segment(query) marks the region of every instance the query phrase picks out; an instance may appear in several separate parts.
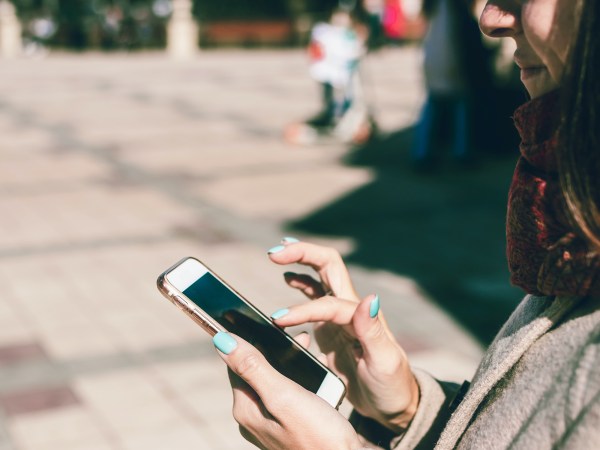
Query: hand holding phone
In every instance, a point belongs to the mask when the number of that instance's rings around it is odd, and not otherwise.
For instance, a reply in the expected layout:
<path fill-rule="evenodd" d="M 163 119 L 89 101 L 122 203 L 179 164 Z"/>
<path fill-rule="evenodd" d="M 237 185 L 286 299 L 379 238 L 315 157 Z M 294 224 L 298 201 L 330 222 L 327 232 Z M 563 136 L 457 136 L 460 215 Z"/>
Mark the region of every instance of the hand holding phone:
<path fill-rule="evenodd" d="M 157 283 L 160 292 L 212 336 L 221 331 L 229 331 L 239 336 L 257 348 L 264 356 L 270 365 L 280 373 L 322 398 L 335 408 L 339 406 L 345 393 L 345 386 L 341 380 L 280 328 L 269 318 L 229 286 L 205 265 L 195 258 L 189 257 L 183 259 L 159 276 Z"/>
<path fill-rule="evenodd" d="M 361 299 L 355 291 L 348 271 L 340 255 L 335 249 L 305 242 L 296 242 L 277 247 L 277 251 L 269 253 L 270 260 L 280 265 L 299 264 L 310 268 L 315 275 L 287 272 L 285 279 L 290 286 L 301 291 L 311 299 L 307 302 L 290 306 L 287 313 L 274 321 L 281 327 L 294 326 L 310 322 L 314 323 L 314 335 L 329 364 L 346 384 L 348 400 L 361 415 L 372 418 L 397 433 L 403 433 L 413 418 L 419 404 L 419 388 L 405 352 L 395 338 L 379 308 L 379 296 L 371 295 Z M 327 290 L 331 290 L 335 295 L 323 297 Z"/>
<path fill-rule="evenodd" d="M 225 332 L 219 332 L 212 341 L 220 351 L 219 355 L 229 367 L 229 378 L 233 393 L 233 415 L 239 426 L 242 436 L 259 448 L 277 450 L 309 450 L 320 449 L 353 450 L 363 447 L 355 431 L 347 419 L 318 397 L 275 370 L 257 349 L 239 337 Z"/>

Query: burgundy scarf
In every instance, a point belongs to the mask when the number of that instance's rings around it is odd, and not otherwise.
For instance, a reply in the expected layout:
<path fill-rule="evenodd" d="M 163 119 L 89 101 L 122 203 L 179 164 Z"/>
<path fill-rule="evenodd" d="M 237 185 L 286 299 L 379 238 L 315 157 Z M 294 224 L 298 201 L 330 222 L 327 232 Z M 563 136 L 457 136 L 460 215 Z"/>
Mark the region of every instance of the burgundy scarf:
<path fill-rule="evenodd" d="M 565 215 L 558 179 L 555 149 L 558 144 L 556 133 L 559 116 L 559 95 L 557 90 L 523 104 L 515 111 L 514 120 L 521 137 L 520 151 L 521 155 L 517 163 L 509 193 L 507 221 L 507 255 L 512 284 L 522 288 L 528 293 L 539 295 L 574 295 L 579 296 L 600 295 L 600 257 L 598 252 L 591 250 L 586 241 L 575 234 Z"/>

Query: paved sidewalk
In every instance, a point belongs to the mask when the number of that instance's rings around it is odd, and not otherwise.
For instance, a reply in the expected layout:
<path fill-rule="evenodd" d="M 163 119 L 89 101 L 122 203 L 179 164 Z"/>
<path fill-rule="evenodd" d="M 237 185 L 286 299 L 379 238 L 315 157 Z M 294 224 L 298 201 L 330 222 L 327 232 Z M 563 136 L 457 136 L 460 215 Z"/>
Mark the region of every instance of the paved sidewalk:
<path fill-rule="evenodd" d="M 283 268 L 269 263 L 265 251 L 286 235 L 285 222 L 302 216 L 369 182 L 374 174 L 367 168 L 350 167 L 339 162 L 347 150 L 343 145 L 297 148 L 281 142 L 284 125 L 317 110 L 317 89 L 308 78 L 302 51 L 207 51 L 188 64 L 172 63 L 159 54 L 107 55 L 52 55 L 44 60 L 1 61 L 0 99 L 0 450 L 248 449 L 230 415 L 231 396 L 223 367 L 206 335 L 159 295 L 154 283 L 159 273 L 184 255 L 197 255 L 267 312 L 302 299 L 282 283 Z M 416 364 L 457 382 L 471 375 L 482 349 L 465 331 L 435 306 L 416 282 L 390 272 L 350 266 L 361 293 L 378 292 L 388 320 Z M 422 99 L 418 50 L 407 48 L 384 51 L 371 57 L 365 70 L 383 131 L 413 124 Z M 353 241 L 305 234 L 296 237 L 335 246 L 344 253 L 352 251 Z"/>

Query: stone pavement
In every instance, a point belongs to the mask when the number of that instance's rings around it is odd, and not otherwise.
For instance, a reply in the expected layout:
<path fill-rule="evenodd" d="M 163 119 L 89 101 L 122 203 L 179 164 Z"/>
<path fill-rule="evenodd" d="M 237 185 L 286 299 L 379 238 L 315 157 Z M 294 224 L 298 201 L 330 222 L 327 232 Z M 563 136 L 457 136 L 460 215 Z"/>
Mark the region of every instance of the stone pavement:
<path fill-rule="evenodd" d="M 230 414 L 231 397 L 224 369 L 206 334 L 157 293 L 155 277 L 183 255 L 196 255 L 268 313 L 302 299 L 282 283 L 283 268 L 269 263 L 265 252 L 287 234 L 285 222 L 302 217 L 373 180 L 371 169 L 344 165 L 340 159 L 348 150 L 340 144 L 299 148 L 281 142 L 282 128 L 289 122 L 313 113 L 318 107 L 316 86 L 308 79 L 304 54 L 300 51 L 229 51 L 204 51 L 191 63 L 173 63 L 160 54 L 53 54 L 42 60 L 1 61 L 0 97 L 0 449 L 40 450 L 169 449 L 247 449 Z M 461 381 L 471 375 L 480 354 L 480 345 L 436 305 L 416 281 L 392 272 L 350 265 L 361 294 L 379 293 L 383 311 L 414 362 L 441 377 Z M 371 57 L 365 68 L 370 95 L 377 107 L 379 125 L 385 131 L 413 124 L 423 95 L 419 78 L 419 51 L 413 48 L 389 49 Z M 353 239 L 304 234 L 295 237 L 337 247 L 343 254 L 352 251 Z"/>

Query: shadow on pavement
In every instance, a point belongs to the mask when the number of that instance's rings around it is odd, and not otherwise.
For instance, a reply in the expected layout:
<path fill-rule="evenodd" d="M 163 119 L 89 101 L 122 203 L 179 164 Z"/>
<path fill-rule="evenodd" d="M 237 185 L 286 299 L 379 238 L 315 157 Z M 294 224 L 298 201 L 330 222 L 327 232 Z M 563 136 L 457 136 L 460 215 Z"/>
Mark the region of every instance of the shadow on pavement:
<path fill-rule="evenodd" d="M 376 139 L 363 147 L 354 149 L 344 159 L 344 164 L 370 167 L 374 172 L 373 181 L 308 216 L 288 223 L 288 228 L 292 231 L 324 235 L 349 237 L 355 241 L 354 251 L 346 257 L 346 261 L 373 269 L 381 269 L 413 278 L 444 309 L 484 344 L 489 343 L 509 314 L 522 297 L 521 291 L 509 285 L 505 254 L 505 217 L 507 193 L 517 156 L 515 142 L 507 142 L 505 148 L 510 148 L 510 152 L 489 152 L 473 167 L 461 167 L 448 160 L 427 173 L 414 171 L 410 165 L 408 150 L 412 137 L 412 129 L 408 128 Z"/>

